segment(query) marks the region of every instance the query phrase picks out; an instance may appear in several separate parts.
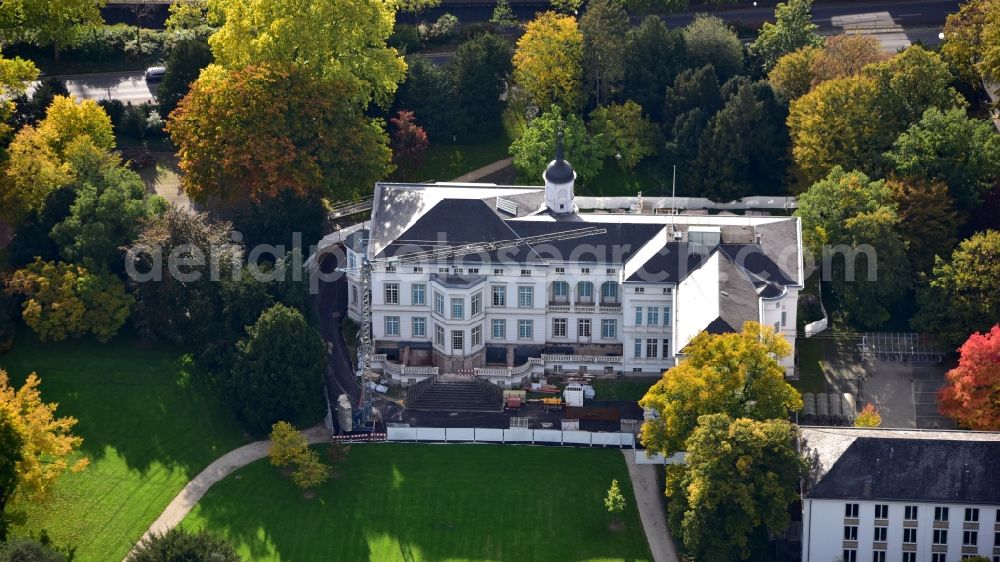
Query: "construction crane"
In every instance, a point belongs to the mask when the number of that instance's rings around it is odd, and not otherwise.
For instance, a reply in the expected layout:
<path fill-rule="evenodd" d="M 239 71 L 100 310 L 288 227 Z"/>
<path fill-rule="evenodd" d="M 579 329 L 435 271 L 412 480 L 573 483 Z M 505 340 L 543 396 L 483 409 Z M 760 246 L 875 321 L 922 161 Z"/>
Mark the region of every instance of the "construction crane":
<path fill-rule="evenodd" d="M 361 396 L 356 420 L 363 430 L 372 431 L 374 427 L 373 404 L 376 384 L 380 377 L 371 371 L 374 352 L 374 344 L 371 331 L 372 321 L 371 301 L 372 297 L 372 273 L 377 266 L 400 265 L 440 261 L 471 254 L 495 252 L 502 249 L 533 245 L 542 243 L 568 240 L 606 233 L 606 229 L 597 227 L 587 227 L 560 232 L 506 240 L 473 243 L 450 246 L 412 253 L 396 258 L 369 259 L 367 255 L 362 255 L 360 267 L 355 269 L 337 268 L 342 272 L 359 274 L 361 282 L 361 324 L 359 333 L 358 350 L 359 365 L 361 374 Z"/>

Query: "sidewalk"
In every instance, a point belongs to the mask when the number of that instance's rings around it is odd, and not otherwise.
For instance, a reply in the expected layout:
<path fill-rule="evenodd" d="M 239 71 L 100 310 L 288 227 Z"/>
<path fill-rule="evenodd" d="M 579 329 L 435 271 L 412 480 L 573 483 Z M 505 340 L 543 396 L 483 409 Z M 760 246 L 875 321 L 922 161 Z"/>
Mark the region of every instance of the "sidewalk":
<path fill-rule="evenodd" d="M 635 449 L 622 449 L 628 469 L 635 497 L 635 504 L 638 508 L 649 547 L 655 562 L 680 562 L 666 523 L 663 495 L 658 484 L 658 476 L 654 465 L 636 465 L 635 460 Z"/>

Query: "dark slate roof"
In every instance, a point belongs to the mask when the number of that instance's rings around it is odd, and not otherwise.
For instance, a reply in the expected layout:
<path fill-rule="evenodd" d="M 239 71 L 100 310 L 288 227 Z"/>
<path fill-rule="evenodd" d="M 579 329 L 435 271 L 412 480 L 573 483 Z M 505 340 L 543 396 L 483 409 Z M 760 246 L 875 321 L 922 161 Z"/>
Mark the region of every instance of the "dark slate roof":
<path fill-rule="evenodd" d="M 794 277 L 791 277 L 777 265 L 770 256 L 766 254 L 761 246 L 756 244 L 720 244 L 719 248 L 731 259 L 746 271 L 763 280 L 775 282 L 782 285 L 795 284 Z"/>
<path fill-rule="evenodd" d="M 757 320 L 759 316 L 758 301 L 756 289 L 742 269 L 724 253 L 720 253 L 719 260 L 719 320 L 733 332 L 742 331 L 743 323 L 748 320 Z"/>
<path fill-rule="evenodd" d="M 544 178 L 549 182 L 557 184 L 567 183 L 574 180 L 576 174 L 568 161 L 561 159 L 552 160 L 548 165 L 544 173 Z"/>
<path fill-rule="evenodd" d="M 686 278 L 689 273 L 698 267 L 706 255 L 690 251 L 688 243 L 684 242 L 676 243 L 672 242 L 667 244 L 647 261 L 625 281 L 632 282 L 642 282 L 653 283 L 657 282 L 676 283 Z"/>
<path fill-rule="evenodd" d="M 605 229 L 607 233 L 568 240 L 547 242 L 532 247 L 539 256 L 548 259 L 560 258 L 584 263 L 603 264 L 621 264 L 653 238 L 664 226 L 656 224 L 626 223 L 606 223 L 572 220 L 544 221 L 529 220 L 507 220 L 507 225 L 522 237 L 526 237 L 592 227 Z"/>
<path fill-rule="evenodd" d="M 859 437 L 853 441 L 828 470 L 806 493 L 809 498 L 992 504 L 1000 506 L 1000 471 L 996 468 L 1000 459 L 1000 441 L 953 440 Z"/>
<path fill-rule="evenodd" d="M 796 285 L 802 285 L 805 281 L 799 278 L 798 231 L 798 222 L 794 220 L 785 220 L 755 226 L 755 231 L 760 237 L 759 245 L 764 254 L 771 257 L 784 275 L 786 279 L 792 280 Z"/>

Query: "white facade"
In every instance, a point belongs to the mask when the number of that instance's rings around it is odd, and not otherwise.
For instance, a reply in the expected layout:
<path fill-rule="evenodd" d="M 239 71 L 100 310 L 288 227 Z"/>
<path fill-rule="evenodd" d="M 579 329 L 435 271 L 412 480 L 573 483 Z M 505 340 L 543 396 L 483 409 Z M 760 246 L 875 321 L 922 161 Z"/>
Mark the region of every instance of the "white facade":
<path fill-rule="evenodd" d="M 964 557 L 979 555 L 995 561 L 1000 555 L 1000 506 L 938 503 L 807 499 L 803 503 L 803 561 L 808 562 L 848 562 L 855 561 L 898 562 L 957 562 Z M 887 517 L 876 518 L 876 506 L 887 513 Z M 943 517 L 943 509 L 947 509 L 947 521 L 936 521 L 934 516 Z M 853 510 L 857 505 L 857 517 L 847 517 L 848 509 Z M 976 521 L 966 521 L 967 511 L 970 518 Z"/>

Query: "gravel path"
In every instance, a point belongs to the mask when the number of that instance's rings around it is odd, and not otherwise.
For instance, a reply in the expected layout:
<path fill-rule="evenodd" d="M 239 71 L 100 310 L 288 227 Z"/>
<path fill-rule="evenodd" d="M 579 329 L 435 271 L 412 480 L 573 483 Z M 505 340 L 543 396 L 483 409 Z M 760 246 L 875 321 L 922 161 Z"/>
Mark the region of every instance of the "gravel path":
<path fill-rule="evenodd" d="M 262 440 L 242 446 L 227 453 L 213 462 L 186 485 L 168 505 L 163 512 L 145 533 L 144 537 L 154 533 L 163 534 L 178 525 L 207 491 L 212 486 L 236 470 L 268 455 L 270 440 Z M 310 444 L 322 443 L 330 440 L 329 431 L 321 425 L 302 431 Z"/>
<path fill-rule="evenodd" d="M 649 464 L 639 465 L 635 463 L 635 451 L 631 449 L 622 449 L 627 465 L 635 497 L 635 504 L 638 506 L 642 523 L 654 562 L 679 562 L 678 556 L 668 529 L 665 516 L 665 508 L 655 465 Z"/>

